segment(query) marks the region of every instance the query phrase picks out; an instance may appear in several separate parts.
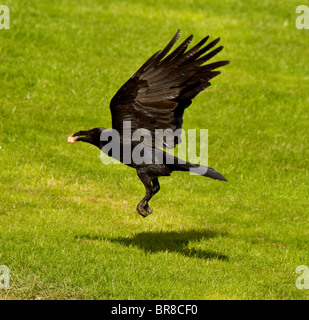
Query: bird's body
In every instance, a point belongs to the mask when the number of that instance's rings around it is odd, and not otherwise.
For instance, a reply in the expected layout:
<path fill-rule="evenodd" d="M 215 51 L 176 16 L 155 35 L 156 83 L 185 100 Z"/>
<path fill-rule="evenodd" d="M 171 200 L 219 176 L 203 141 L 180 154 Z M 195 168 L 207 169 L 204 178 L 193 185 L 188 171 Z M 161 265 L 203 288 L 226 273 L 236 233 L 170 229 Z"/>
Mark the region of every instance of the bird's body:
<path fill-rule="evenodd" d="M 213 169 L 189 163 L 177 158 L 160 148 L 173 148 L 181 142 L 181 133 L 184 110 L 192 103 L 192 99 L 200 92 L 210 85 L 209 80 L 221 72 L 213 70 L 230 63 L 226 61 L 221 61 L 205 65 L 201 65 L 224 48 L 219 47 L 204 55 L 208 51 L 218 43 L 218 39 L 203 47 L 209 37 L 205 38 L 190 50 L 186 51 L 188 45 L 192 39 L 192 35 L 170 54 L 166 55 L 179 37 L 179 30 L 168 45 L 162 50 L 153 55 L 118 91 L 111 101 L 110 106 L 112 117 L 112 129 L 97 128 L 86 131 L 80 131 L 69 137 L 69 142 L 82 141 L 93 144 L 112 157 L 135 169 L 146 190 L 146 195 L 138 205 L 136 210 L 145 217 L 152 212 L 147 203 L 160 188 L 158 177 L 163 176 L 168 176 L 174 171 L 191 171 L 214 179 L 226 181 L 224 177 Z"/>

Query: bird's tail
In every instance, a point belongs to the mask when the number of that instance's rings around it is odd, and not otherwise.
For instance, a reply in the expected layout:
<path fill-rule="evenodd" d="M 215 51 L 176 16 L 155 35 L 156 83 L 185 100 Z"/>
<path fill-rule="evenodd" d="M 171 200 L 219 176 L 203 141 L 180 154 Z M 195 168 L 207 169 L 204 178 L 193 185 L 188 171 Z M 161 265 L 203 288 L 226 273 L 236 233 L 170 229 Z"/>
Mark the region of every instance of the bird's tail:
<path fill-rule="evenodd" d="M 223 181 L 227 181 L 223 176 L 223 175 L 218 172 L 216 172 L 213 168 L 200 165 L 193 164 L 188 162 L 184 163 L 178 163 L 173 165 L 173 171 L 189 171 L 203 176 L 212 178 L 213 179 Z"/>

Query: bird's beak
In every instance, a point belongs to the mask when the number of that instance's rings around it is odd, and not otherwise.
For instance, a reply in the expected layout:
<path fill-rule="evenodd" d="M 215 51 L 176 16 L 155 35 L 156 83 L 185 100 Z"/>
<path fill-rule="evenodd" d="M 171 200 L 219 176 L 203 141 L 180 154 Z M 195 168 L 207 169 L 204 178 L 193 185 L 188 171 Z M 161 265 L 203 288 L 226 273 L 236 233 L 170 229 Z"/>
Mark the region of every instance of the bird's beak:
<path fill-rule="evenodd" d="M 74 143 L 76 141 L 78 141 L 76 140 L 80 137 L 76 136 L 69 136 L 68 139 L 68 143 Z"/>

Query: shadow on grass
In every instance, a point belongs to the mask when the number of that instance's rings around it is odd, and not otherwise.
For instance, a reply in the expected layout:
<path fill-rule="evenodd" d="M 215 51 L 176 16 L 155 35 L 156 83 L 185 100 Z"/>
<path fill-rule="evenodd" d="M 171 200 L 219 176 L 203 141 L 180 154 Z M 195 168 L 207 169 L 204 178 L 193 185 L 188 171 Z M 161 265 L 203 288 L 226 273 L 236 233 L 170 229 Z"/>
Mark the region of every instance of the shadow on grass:
<path fill-rule="evenodd" d="M 224 233 L 220 233 L 209 230 L 191 230 L 189 231 L 183 231 L 177 232 L 173 231 L 167 232 L 164 231 L 160 232 L 144 232 L 136 234 L 131 237 L 121 237 L 109 238 L 97 235 L 87 235 L 77 236 L 78 239 L 95 240 L 103 240 L 121 244 L 130 247 L 134 246 L 142 250 L 146 253 L 167 252 L 176 252 L 185 256 L 195 258 L 211 260 L 213 259 L 229 261 L 227 256 L 217 252 L 213 251 L 190 248 L 188 246 L 190 241 L 197 242 L 213 238 L 219 235 L 224 235 Z"/>

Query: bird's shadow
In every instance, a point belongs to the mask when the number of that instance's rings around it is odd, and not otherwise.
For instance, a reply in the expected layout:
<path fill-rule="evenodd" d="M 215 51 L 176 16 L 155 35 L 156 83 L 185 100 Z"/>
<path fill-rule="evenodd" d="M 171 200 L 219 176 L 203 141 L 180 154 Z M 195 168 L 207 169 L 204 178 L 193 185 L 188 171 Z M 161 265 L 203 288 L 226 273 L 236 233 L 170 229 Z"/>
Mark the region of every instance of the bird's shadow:
<path fill-rule="evenodd" d="M 216 259 L 219 260 L 229 260 L 227 256 L 221 253 L 214 251 L 193 248 L 188 246 L 190 242 L 195 242 L 208 241 L 206 240 L 219 236 L 223 236 L 227 234 L 210 230 L 191 230 L 189 231 L 165 231 L 155 232 L 151 231 L 138 233 L 130 237 L 111 237 L 111 238 L 98 235 L 92 235 L 88 234 L 77 236 L 78 239 L 95 240 L 102 240 L 120 244 L 129 247 L 136 247 L 142 250 L 146 253 L 169 252 L 175 252 L 187 257 L 210 260 Z"/>

